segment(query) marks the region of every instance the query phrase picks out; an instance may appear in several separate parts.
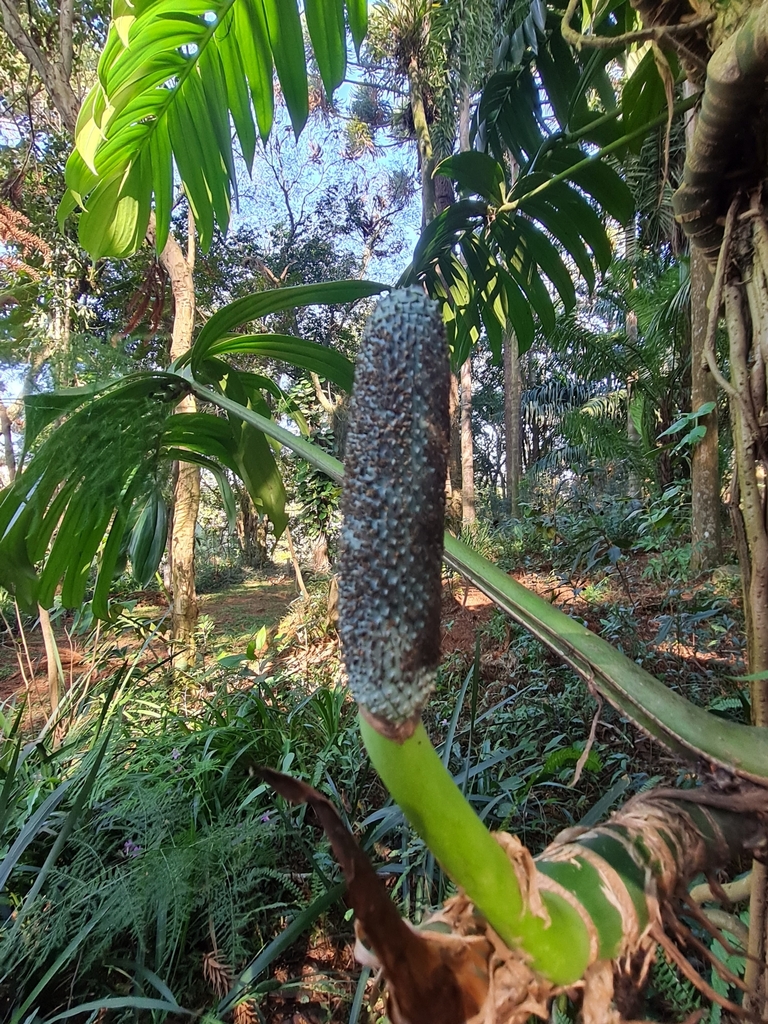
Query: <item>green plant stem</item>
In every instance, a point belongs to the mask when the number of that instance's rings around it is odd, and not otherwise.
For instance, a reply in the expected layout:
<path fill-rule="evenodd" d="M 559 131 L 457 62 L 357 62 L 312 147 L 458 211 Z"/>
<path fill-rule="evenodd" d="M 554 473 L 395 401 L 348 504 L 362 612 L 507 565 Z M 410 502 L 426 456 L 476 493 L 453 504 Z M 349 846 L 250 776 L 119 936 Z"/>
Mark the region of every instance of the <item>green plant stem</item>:
<path fill-rule="evenodd" d="M 513 212 L 526 200 L 543 192 L 557 183 L 567 180 L 575 173 L 589 167 L 604 156 L 619 150 L 628 143 L 641 136 L 654 128 L 667 123 L 668 113 L 666 112 L 653 120 L 630 132 L 592 154 L 565 170 L 555 175 L 535 188 L 510 202 L 504 203 L 498 208 L 497 213 Z M 674 106 L 673 111 L 674 116 L 683 112 L 694 106 L 698 99 L 698 93 L 683 100 Z"/>
<path fill-rule="evenodd" d="M 375 769 L 412 826 L 425 842 L 445 872 L 461 887 L 499 935 L 512 948 L 522 948 L 530 955 L 535 969 L 557 984 L 569 984 L 581 977 L 589 961 L 589 938 L 580 916 L 561 896 L 545 892 L 541 894 L 551 923 L 530 912 L 523 898 L 515 869 L 506 854 L 477 816 L 437 754 L 421 724 L 410 738 L 401 743 L 385 738 L 361 717 L 360 726 L 364 743 Z"/>

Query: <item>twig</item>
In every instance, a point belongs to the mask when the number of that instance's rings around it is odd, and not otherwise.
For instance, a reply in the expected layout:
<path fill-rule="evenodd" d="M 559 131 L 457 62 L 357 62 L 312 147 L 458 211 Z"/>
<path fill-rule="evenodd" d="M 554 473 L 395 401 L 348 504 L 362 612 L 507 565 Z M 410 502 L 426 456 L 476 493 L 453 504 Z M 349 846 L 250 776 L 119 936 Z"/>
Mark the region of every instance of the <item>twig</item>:
<path fill-rule="evenodd" d="M 748 898 L 751 893 L 752 876 L 750 872 L 743 877 L 725 884 L 721 887 L 729 902 L 736 903 Z M 692 887 L 689 894 L 690 899 L 697 905 L 714 899 L 716 895 L 707 883 Z"/>
<path fill-rule="evenodd" d="M 595 695 L 598 705 L 597 709 L 593 718 L 589 736 L 586 745 L 577 762 L 573 777 L 568 784 L 568 788 L 573 788 L 577 785 L 594 743 L 595 739 L 597 725 L 603 708 L 603 702 L 601 697 Z"/>
<path fill-rule="evenodd" d="M 744 951 L 735 949 L 722 933 L 714 918 L 710 919 L 710 913 L 717 913 L 710 909 L 703 911 L 688 893 L 683 900 L 685 908 L 684 913 L 691 917 L 698 923 L 714 938 L 720 943 L 729 955 L 742 955 Z M 733 930 L 735 926 L 729 924 L 730 930 L 741 942 L 741 933 Z M 731 918 L 736 921 L 739 920 L 723 911 L 724 917 Z M 743 924 L 738 921 L 739 926 L 743 929 Z M 748 945 L 744 944 L 743 949 L 747 949 Z"/>
<path fill-rule="evenodd" d="M 600 36 L 584 35 L 572 28 L 571 23 L 581 0 L 570 0 L 561 22 L 561 29 L 564 39 L 578 49 L 583 46 L 602 49 L 610 49 L 614 47 L 624 47 L 630 43 L 649 41 L 660 42 L 666 39 L 674 40 L 677 35 L 682 35 L 709 24 L 716 18 L 713 13 L 677 25 L 669 25 L 649 26 L 635 31 L 613 36 Z"/>
<path fill-rule="evenodd" d="M 723 980 L 728 982 L 743 991 L 749 991 L 743 980 L 736 975 L 699 939 L 693 933 L 684 923 L 677 918 L 671 909 L 667 908 L 663 915 L 668 927 L 674 930 L 679 941 L 683 942 L 686 946 L 695 950 L 704 958 L 709 961 Z M 719 933 L 716 939 L 720 940 Z"/>

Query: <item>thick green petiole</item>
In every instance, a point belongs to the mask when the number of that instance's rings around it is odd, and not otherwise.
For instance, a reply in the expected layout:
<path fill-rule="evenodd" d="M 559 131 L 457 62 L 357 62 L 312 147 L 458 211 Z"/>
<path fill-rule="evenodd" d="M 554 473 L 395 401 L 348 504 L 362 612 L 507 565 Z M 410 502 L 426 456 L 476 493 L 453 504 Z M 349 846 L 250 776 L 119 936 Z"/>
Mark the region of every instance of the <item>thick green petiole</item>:
<path fill-rule="evenodd" d="M 514 867 L 500 846 L 472 809 L 438 756 L 421 724 L 410 738 L 401 743 L 382 737 L 361 715 L 360 724 L 362 736 L 373 765 L 392 796 L 446 873 L 467 895 L 508 946 L 525 950 L 537 970 L 556 984 L 568 984 L 581 978 L 589 960 L 589 940 L 585 926 L 575 909 L 561 897 L 547 892 L 541 894 L 551 921 L 549 926 L 525 907 Z"/>

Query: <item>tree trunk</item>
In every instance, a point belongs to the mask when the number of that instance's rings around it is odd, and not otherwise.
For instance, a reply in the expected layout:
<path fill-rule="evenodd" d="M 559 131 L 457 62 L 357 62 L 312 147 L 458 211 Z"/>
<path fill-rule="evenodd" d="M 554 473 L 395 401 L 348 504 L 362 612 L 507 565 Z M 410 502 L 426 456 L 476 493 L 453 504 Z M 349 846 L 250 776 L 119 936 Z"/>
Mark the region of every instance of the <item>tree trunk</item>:
<path fill-rule="evenodd" d="M 476 522 L 474 467 L 474 447 L 472 429 L 472 370 L 471 349 L 460 369 L 461 418 L 462 511 L 462 520 L 466 525 Z M 463 82 L 458 110 L 459 144 L 460 152 L 468 152 L 470 148 L 470 97 L 468 84 Z"/>
<path fill-rule="evenodd" d="M 705 436 L 693 448 L 691 465 L 692 509 L 691 568 L 695 572 L 705 571 L 721 564 L 723 560 L 721 522 L 721 486 L 719 464 L 718 414 L 716 406 L 712 412 L 699 421 L 706 429 Z M 690 246 L 691 340 L 691 410 L 695 411 L 707 402 L 717 403 L 718 387 L 706 361 L 706 341 L 709 316 L 707 301 L 713 282 L 708 262 L 698 247 Z M 696 112 L 691 112 L 686 123 L 686 148 L 691 149 L 697 120 Z M 686 80 L 683 93 L 687 96 L 694 92 L 694 87 Z"/>
<path fill-rule="evenodd" d="M 688 143 L 682 184 L 673 198 L 673 207 L 692 245 L 697 247 L 715 270 L 705 354 L 711 373 L 729 395 L 736 469 L 731 501 L 739 539 L 745 540 L 749 559 L 741 558 L 749 657 L 749 672 L 758 677 L 751 682 L 753 724 L 768 727 L 768 681 L 765 677 L 768 670 L 768 532 L 765 475 L 768 468 L 768 424 L 766 420 L 766 364 L 768 360 L 768 230 L 763 201 L 764 184 L 768 173 L 763 145 L 768 55 L 768 3 L 740 7 L 741 23 L 715 23 L 711 38 L 722 40 L 709 61 L 700 115 Z M 745 999 L 745 1008 L 758 1018 L 765 1018 L 768 1008 L 767 962 L 768 958 L 768 875 L 756 862 L 750 910 L 750 934 L 746 978 L 751 991 Z M 716 326 L 723 296 L 729 340 L 730 380 L 716 363 Z"/>
<path fill-rule="evenodd" d="M 516 334 L 508 324 L 503 339 L 504 400 L 506 492 L 509 511 L 515 519 L 519 514 L 519 491 L 521 475 L 521 415 L 522 383 L 520 359 Z"/>
<path fill-rule="evenodd" d="M 12 428 L 12 423 L 7 408 L 4 403 L 0 400 L 0 433 L 2 433 L 4 448 L 4 459 L 8 475 L 8 483 L 13 483 L 16 475 L 16 463 L 13 445 Z"/>
<path fill-rule="evenodd" d="M 302 571 L 300 565 L 295 549 L 289 527 L 286 526 L 284 532 L 289 551 L 289 554 L 296 578 L 297 586 L 301 596 L 306 601 L 309 596 L 303 577 Z"/>
<path fill-rule="evenodd" d="M 182 461 L 174 471 L 175 481 L 173 500 L 173 526 L 170 547 L 172 598 L 172 635 L 178 652 L 174 659 L 174 667 L 183 670 L 194 657 L 194 632 L 197 624 L 198 610 L 195 587 L 195 532 L 200 500 L 200 469 L 196 466 Z M 170 234 L 159 259 L 169 276 L 174 300 L 174 319 L 170 354 L 172 361 L 187 352 L 191 345 L 194 325 L 195 299 L 192 271 L 194 260 L 194 229 L 190 220 L 188 257 L 185 257 L 176 239 Z M 177 407 L 177 413 L 188 413 L 197 410 L 194 396 L 188 395 L 183 398 Z"/>
<path fill-rule="evenodd" d="M 66 130 L 74 136 L 79 106 L 79 101 L 70 84 L 72 64 L 72 39 L 73 5 L 72 0 L 64 0 L 59 10 L 59 51 L 52 53 L 40 45 L 26 28 L 15 0 L 0 0 L 0 23 L 8 38 L 40 78 L 53 105 L 59 114 Z"/>
<path fill-rule="evenodd" d="M 461 495 L 462 487 L 461 413 L 461 405 L 458 378 L 452 372 L 450 382 L 449 405 L 450 429 L 450 441 L 448 475 L 448 499 L 447 517 L 452 528 L 457 528 L 462 519 Z"/>
<path fill-rule="evenodd" d="M 461 456 L 462 478 L 462 520 L 466 525 L 476 522 L 474 474 L 474 451 L 472 431 L 472 382 L 471 353 L 462 365 L 460 373 L 461 397 Z"/>
<path fill-rule="evenodd" d="M 695 572 L 711 569 L 723 562 L 721 523 L 721 487 L 719 463 L 718 415 L 716 406 L 713 411 L 699 421 L 706 429 L 706 435 L 693 447 L 691 467 L 692 507 L 691 568 Z M 718 389 L 716 382 L 706 363 L 705 352 L 708 319 L 707 300 L 712 282 L 712 276 L 703 253 L 693 247 L 690 256 L 691 320 L 691 410 L 695 411 L 707 402 L 717 403 Z"/>
<path fill-rule="evenodd" d="M 435 184 L 433 174 L 435 164 L 423 88 L 422 73 L 417 59 L 414 55 L 410 61 L 408 71 L 409 97 L 417 143 L 421 181 L 422 205 L 422 229 L 434 219 L 436 212 Z"/>
<path fill-rule="evenodd" d="M 253 568 L 262 568 L 267 560 L 266 527 L 247 490 L 243 488 L 238 490 L 239 506 L 237 521 L 237 532 L 243 559 L 246 565 Z"/>
<path fill-rule="evenodd" d="M 640 451 L 641 437 L 632 415 L 633 387 L 634 381 L 631 377 L 626 383 L 627 399 L 627 437 L 631 448 Z M 636 259 L 637 242 L 635 225 L 633 221 L 624 228 L 624 237 L 625 259 L 632 262 Z M 632 310 L 627 311 L 625 323 L 627 338 L 630 347 L 636 350 L 638 345 L 638 325 L 636 313 Z M 629 466 L 627 491 L 630 498 L 639 498 L 642 488 L 641 482 L 632 459 Z M 630 286 L 634 290 L 634 278 Z"/>

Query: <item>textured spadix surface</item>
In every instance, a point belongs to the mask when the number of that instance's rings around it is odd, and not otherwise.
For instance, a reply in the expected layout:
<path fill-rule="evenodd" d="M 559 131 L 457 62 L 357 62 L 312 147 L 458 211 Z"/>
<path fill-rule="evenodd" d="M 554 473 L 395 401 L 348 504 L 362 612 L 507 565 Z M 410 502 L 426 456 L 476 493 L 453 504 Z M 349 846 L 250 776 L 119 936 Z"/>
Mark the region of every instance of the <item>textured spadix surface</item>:
<path fill-rule="evenodd" d="M 346 451 L 339 587 L 339 625 L 344 663 L 353 695 L 374 726 L 389 736 L 405 737 L 411 733 L 432 686 L 440 651 L 441 568 L 449 422 L 449 365 L 443 326 L 438 306 L 415 287 L 393 292 L 381 300 L 367 324 L 357 360 Z"/>

